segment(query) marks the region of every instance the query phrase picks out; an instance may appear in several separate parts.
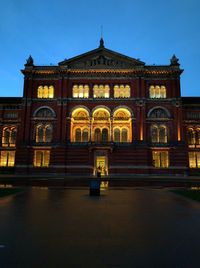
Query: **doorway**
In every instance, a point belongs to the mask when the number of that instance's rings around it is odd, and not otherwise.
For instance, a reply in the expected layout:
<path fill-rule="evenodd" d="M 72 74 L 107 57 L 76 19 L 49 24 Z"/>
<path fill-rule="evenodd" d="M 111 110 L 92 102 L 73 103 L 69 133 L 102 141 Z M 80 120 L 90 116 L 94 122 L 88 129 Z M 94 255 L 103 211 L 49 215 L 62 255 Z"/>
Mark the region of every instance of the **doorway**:
<path fill-rule="evenodd" d="M 102 176 L 107 175 L 108 175 L 108 167 L 107 160 L 107 156 L 96 156 L 96 160 L 95 167 L 96 171 L 98 169 L 100 169 L 101 173 Z"/>

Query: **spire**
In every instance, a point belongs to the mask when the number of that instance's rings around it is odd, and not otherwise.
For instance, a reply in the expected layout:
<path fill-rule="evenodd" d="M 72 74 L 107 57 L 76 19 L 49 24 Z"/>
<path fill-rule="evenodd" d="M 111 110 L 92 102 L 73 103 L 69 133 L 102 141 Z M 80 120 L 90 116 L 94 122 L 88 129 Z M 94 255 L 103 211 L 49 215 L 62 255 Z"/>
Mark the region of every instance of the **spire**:
<path fill-rule="evenodd" d="M 102 37 L 101 36 L 99 48 L 104 48 L 104 41 Z"/>
<path fill-rule="evenodd" d="M 33 66 L 34 64 L 34 62 L 32 56 L 30 55 L 28 59 L 27 58 L 25 66 Z"/>
<path fill-rule="evenodd" d="M 175 53 L 170 60 L 171 66 L 179 66 L 180 64 L 179 65 L 179 60 L 175 55 Z"/>

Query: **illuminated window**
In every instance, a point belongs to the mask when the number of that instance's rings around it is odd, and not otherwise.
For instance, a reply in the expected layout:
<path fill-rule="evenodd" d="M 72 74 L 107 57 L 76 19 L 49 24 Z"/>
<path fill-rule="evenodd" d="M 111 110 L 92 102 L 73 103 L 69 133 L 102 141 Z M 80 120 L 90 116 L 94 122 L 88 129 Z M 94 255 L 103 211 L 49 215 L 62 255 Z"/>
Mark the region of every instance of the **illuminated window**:
<path fill-rule="evenodd" d="M 39 143 L 46 142 L 50 142 L 52 141 L 53 131 L 52 125 L 48 124 L 46 125 L 37 125 L 36 128 L 36 142 Z"/>
<path fill-rule="evenodd" d="M 37 90 L 37 97 L 40 98 L 54 98 L 54 86 L 50 85 L 52 86 L 48 86 L 47 85 L 43 86 L 39 86 Z"/>
<path fill-rule="evenodd" d="M 110 89 L 109 85 L 94 85 L 93 90 L 93 97 L 96 98 L 109 98 L 110 93 Z"/>
<path fill-rule="evenodd" d="M 164 125 L 152 125 L 151 128 L 151 141 L 154 143 L 167 143 L 168 138 L 167 135 L 167 127 Z"/>
<path fill-rule="evenodd" d="M 161 86 L 155 85 L 157 86 L 151 85 L 149 89 L 149 97 L 152 98 L 166 98 L 166 88 L 165 86 Z"/>
<path fill-rule="evenodd" d="M 49 166 L 50 158 L 50 151 L 48 150 L 38 150 L 34 151 L 34 167 L 47 167 Z"/>
<path fill-rule="evenodd" d="M 73 96 L 73 98 L 88 98 L 89 96 L 89 86 L 87 85 L 74 85 L 72 90 Z"/>
<path fill-rule="evenodd" d="M 132 138 L 132 117 L 130 111 L 126 108 L 119 108 L 113 112 L 113 141 L 116 142 L 131 142 Z"/>
<path fill-rule="evenodd" d="M 16 127 L 6 127 L 3 129 L 2 142 L 2 146 L 5 147 L 12 147 L 16 146 L 16 143 L 17 131 Z"/>
<path fill-rule="evenodd" d="M 153 151 L 152 154 L 153 163 L 154 167 L 159 168 L 168 168 L 169 165 L 168 152 L 164 151 Z"/>
<path fill-rule="evenodd" d="M 0 166 L 3 167 L 13 167 L 15 164 L 15 151 L 1 151 Z"/>
<path fill-rule="evenodd" d="M 114 88 L 114 98 L 130 98 L 130 86 L 128 85 L 124 85 L 126 86 L 122 85 L 115 85 Z"/>
<path fill-rule="evenodd" d="M 189 152 L 189 167 L 192 168 L 200 168 L 200 152 Z"/>

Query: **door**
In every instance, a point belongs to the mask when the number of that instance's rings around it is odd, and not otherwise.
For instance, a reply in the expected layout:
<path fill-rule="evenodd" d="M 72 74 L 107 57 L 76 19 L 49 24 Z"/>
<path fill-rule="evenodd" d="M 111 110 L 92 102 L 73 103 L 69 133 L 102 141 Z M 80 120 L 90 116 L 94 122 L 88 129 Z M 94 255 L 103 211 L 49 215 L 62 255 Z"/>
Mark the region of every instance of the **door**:
<path fill-rule="evenodd" d="M 96 171 L 98 168 L 101 172 L 101 175 L 107 175 L 108 173 L 107 157 L 108 156 L 96 156 L 96 160 L 95 167 Z"/>

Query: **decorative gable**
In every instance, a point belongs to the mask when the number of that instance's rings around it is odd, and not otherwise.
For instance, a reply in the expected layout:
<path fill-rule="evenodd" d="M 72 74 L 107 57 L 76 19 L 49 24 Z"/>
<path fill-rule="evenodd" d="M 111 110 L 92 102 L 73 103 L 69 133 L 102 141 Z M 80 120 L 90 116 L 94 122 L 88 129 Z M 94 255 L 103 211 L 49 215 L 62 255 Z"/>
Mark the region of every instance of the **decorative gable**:
<path fill-rule="evenodd" d="M 145 65 L 145 63 L 139 60 L 135 59 L 105 48 L 101 39 L 99 48 L 80 55 L 67 60 L 65 60 L 59 63 L 60 66 L 66 66 L 67 68 L 78 69 L 111 69 L 115 68 L 122 69 L 126 69 L 133 68 L 137 66 L 141 66 Z"/>

